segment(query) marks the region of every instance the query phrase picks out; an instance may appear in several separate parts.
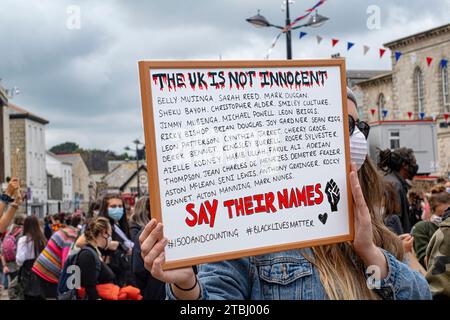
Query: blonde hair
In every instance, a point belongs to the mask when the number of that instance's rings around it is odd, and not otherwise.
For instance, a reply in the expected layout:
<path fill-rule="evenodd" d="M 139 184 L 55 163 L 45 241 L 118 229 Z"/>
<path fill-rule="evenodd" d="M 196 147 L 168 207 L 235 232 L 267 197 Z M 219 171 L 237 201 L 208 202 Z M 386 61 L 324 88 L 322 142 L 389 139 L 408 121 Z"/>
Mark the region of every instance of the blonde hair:
<path fill-rule="evenodd" d="M 141 227 L 145 227 L 150 221 L 150 207 L 149 198 L 148 196 L 144 196 L 139 199 L 136 203 L 134 212 L 130 219 L 130 221 L 140 226 Z"/>
<path fill-rule="evenodd" d="M 334 300 L 377 299 L 379 298 L 374 291 L 369 289 L 367 285 L 364 264 L 354 251 L 352 244 L 349 242 L 344 243 L 322 246 L 312 248 L 315 257 L 305 257 L 317 267 L 324 290 L 330 299 Z M 365 200 L 368 206 L 371 218 L 373 231 L 373 240 L 376 246 L 380 247 L 390 252 L 399 260 L 403 260 L 403 248 L 400 239 L 385 226 L 383 220 L 380 210 L 383 202 L 383 190 L 384 186 L 383 181 L 370 159 L 367 157 L 365 163 L 358 172 L 358 176 Z"/>
<path fill-rule="evenodd" d="M 92 241 L 96 239 L 98 235 L 105 231 L 111 230 L 111 226 L 108 219 L 104 217 L 99 217 L 91 220 L 89 222 L 86 227 L 85 232 L 84 234 L 87 241 Z"/>

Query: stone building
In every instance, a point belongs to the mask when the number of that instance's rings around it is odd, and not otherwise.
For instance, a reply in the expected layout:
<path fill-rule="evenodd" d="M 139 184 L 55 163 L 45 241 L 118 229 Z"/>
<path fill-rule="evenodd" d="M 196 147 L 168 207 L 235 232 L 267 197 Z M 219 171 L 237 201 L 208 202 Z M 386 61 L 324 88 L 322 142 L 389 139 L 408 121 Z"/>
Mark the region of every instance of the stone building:
<path fill-rule="evenodd" d="M 27 214 L 35 213 L 41 217 L 45 214 L 47 198 L 47 179 L 45 159 L 46 152 L 45 135 L 45 127 L 49 122 L 45 119 L 34 114 L 14 104 L 9 103 L 10 133 L 10 150 L 12 159 L 17 149 L 19 152 L 17 170 L 18 176 L 21 182 L 21 187 L 27 192 L 27 199 L 25 203 L 25 210 Z"/>
<path fill-rule="evenodd" d="M 436 28 L 389 42 L 383 45 L 391 50 L 392 70 L 386 73 L 358 83 L 354 88 L 362 97 L 360 104 L 362 108 L 362 117 L 369 122 L 383 120 L 409 120 L 411 114 L 411 120 L 419 120 L 421 115 L 426 119 L 436 119 L 437 129 L 437 145 L 439 164 L 439 174 L 446 174 L 450 173 L 450 128 L 444 119 L 444 114 L 450 112 L 449 77 L 447 62 L 450 58 L 450 23 Z M 396 52 L 401 53 L 400 59 L 396 60 Z M 387 117 L 383 118 L 383 110 L 387 110 Z M 375 110 L 374 116 L 370 111 Z"/>

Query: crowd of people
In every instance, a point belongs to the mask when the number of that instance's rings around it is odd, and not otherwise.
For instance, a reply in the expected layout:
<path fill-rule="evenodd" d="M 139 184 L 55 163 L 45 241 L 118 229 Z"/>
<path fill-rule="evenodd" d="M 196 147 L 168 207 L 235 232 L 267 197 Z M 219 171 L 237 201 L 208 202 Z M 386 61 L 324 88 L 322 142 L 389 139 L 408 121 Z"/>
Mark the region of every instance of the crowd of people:
<path fill-rule="evenodd" d="M 14 215 L 16 207 L 14 202 L 1 217 L 0 221 L 6 226 L 1 230 L 1 261 L 3 268 L 3 287 L 6 291 L 10 300 L 76 300 L 80 299 L 93 300 L 101 299 L 112 300 L 140 300 L 145 299 L 160 300 L 165 298 L 164 284 L 154 279 L 144 267 L 143 259 L 140 253 L 139 235 L 144 226 L 150 221 L 150 207 L 148 197 L 144 196 L 137 201 L 132 216 L 127 215 L 127 208 L 120 194 L 108 194 L 93 204 L 87 213 L 78 211 L 70 214 L 49 215 L 41 220 L 34 214 L 27 216 L 20 214 Z M 12 199 L 16 189 L 21 188 L 15 179 L 9 183 L 4 195 Z M 9 199 L 5 198 L 1 203 L 4 211 Z"/>
<path fill-rule="evenodd" d="M 163 225 L 151 216 L 149 198 L 145 196 L 137 200 L 131 215 L 120 194 L 108 194 L 92 204 L 87 213 L 78 212 L 47 216 L 44 221 L 33 215 L 27 216 L 15 214 L 21 202 L 19 180 L 11 179 L 0 201 L 1 263 L 9 299 L 39 300 L 48 299 L 75 300 L 83 299 L 92 300 L 239 299 L 450 299 L 450 273 L 448 267 L 450 252 L 450 182 L 444 178 L 427 187 L 414 179 L 419 169 L 412 149 L 381 150 L 377 165 L 362 150 L 366 149 L 370 126 L 358 118 L 356 98 L 348 91 L 350 145 L 352 161 L 350 179 L 355 215 L 355 241 L 274 253 L 163 271 L 167 241 L 163 234 Z M 368 266 L 378 268 L 378 286 L 368 286 Z"/>

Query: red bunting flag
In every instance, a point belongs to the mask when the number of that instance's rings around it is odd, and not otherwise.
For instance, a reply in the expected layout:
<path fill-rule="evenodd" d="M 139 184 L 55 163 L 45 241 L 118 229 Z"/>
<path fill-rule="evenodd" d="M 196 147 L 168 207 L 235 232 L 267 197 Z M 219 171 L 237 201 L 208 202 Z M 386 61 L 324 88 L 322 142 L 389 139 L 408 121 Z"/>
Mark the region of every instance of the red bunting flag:
<path fill-rule="evenodd" d="M 408 114 L 409 121 L 410 120 L 411 120 L 413 113 L 411 112 L 406 113 Z"/>
<path fill-rule="evenodd" d="M 449 113 L 444 113 L 444 118 L 447 123 L 448 123 L 449 115 Z"/>
<path fill-rule="evenodd" d="M 376 111 L 376 109 L 371 109 L 370 111 L 373 117 L 375 115 Z"/>
<path fill-rule="evenodd" d="M 332 39 L 332 45 L 334 48 L 339 41 L 338 39 Z"/>
<path fill-rule="evenodd" d="M 433 58 L 429 57 L 426 58 L 428 66 L 430 66 L 433 60 Z"/>
<path fill-rule="evenodd" d="M 386 49 L 381 49 L 379 50 L 380 54 L 380 57 L 381 59 L 386 51 Z"/>

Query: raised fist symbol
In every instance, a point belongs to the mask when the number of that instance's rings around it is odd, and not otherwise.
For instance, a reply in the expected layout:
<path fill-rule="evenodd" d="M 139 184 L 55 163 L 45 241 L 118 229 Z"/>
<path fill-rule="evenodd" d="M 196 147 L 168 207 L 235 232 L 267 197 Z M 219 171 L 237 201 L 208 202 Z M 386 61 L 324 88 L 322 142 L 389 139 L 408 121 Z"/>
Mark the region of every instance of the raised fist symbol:
<path fill-rule="evenodd" d="M 327 194 L 328 202 L 330 203 L 331 209 L 332 212 L 336 212 L 338 210 L 337 207 L 338 203 L 340 199 L 340 192 L 339 188 L 332 178 L 326 185 L 325 193 Z"/>

